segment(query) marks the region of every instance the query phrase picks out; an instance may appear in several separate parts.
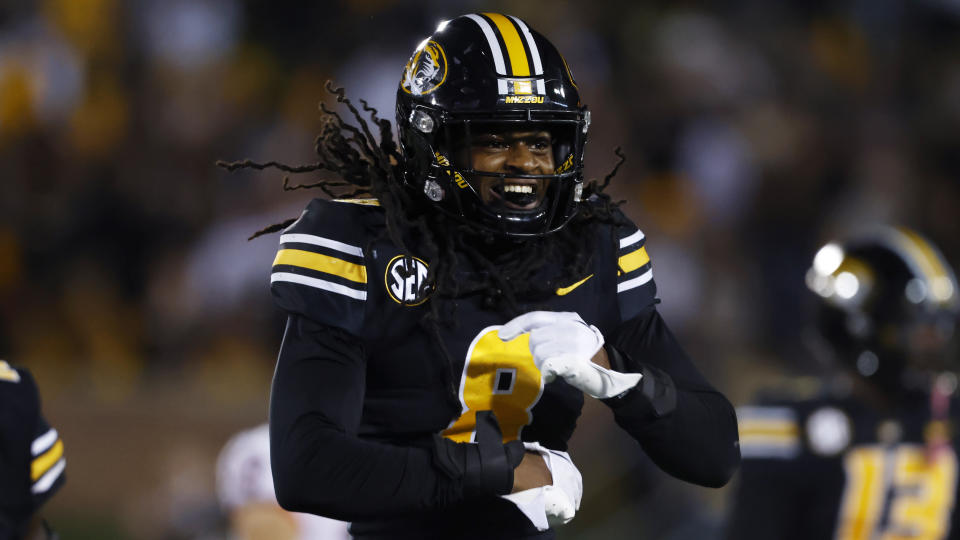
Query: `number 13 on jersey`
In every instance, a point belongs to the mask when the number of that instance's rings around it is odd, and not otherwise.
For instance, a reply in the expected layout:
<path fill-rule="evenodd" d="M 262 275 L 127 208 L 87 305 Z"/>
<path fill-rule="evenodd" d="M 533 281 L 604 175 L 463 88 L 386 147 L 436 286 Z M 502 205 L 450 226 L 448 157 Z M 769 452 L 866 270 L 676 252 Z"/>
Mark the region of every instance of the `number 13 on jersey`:
<path fill-rule="evenodd" d="M 523 334 L 508 342 L 501 341 L 498 331 L 501 326 L 490 326 L 481 331 L 471 344 L 467 352 L 459 389 L 459 397 L 462 405 L 461 414 L 442 434 L 455 442 L 470 442 L 474 438 L 476 411 L 492 410 L 496 416 L 502 430 L 504 442 L 518 440 L 523 427 L 532 421 L 531 410 L 540 398 L 543 388 L 540 371 L 536 367 L 529 349 L 529 334 Z"/>
<path fill-rule="evenodd" d="M 945 537 L 950 525 L 950 514 L 954 504 L 957 476 L 957 458 L 952 448 L 947 448 L 931 457 L 927 455 L 923 446 L 912 444 L 903 444 L 892 447 L 870 445 L 853 448 L 844 458 L 847 480 L 836 540 L 939 540 Z"/>

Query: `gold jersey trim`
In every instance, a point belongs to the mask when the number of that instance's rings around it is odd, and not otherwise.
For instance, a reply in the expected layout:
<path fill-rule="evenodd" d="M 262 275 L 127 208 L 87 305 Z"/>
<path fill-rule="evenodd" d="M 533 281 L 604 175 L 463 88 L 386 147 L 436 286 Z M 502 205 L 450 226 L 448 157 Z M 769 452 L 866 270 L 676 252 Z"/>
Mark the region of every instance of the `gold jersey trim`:
<path fill-rule="evenodd" d="M 289 265 L 317 271 L 341 277 L 348 280 L 359 283 L 367 283 L 367 275 L 365 266 L 353 263 L 327 255 L 296 249 L 282 249 L 278 251 L 273 265 Z"/>
<path fill-rule="evenodd" d="M 31 481 L 35 482 L 40 478 L 55 464 L 59 461 L 63 454 L 63 441 L 58 439 L 56 443 L 46 452 L 32 461 L 31 466 Z"/>
<path fill-rule="evenodd" d="M 619 257 L 618 264 L 622 273 L 628 273 L 641 267 L 650 262 L 650 259 L 644 246 L 628 254 Z"/>

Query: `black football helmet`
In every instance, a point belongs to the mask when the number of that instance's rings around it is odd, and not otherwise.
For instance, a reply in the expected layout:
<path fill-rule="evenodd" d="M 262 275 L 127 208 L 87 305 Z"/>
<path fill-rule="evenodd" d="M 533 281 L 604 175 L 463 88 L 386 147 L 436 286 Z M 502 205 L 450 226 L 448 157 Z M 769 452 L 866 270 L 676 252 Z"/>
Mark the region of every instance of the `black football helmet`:
<path fill-rule="evenodd" d="M 404 69 L 397 93 L 397 122 L 404 169 L 404 183 L 438 209 L 486 231 L 500 235 L 518 237 L 539 236 L 559 230 L 576 214 L 583 186 L 583 155 L 590 117 L 564 59 L 549 41 L 516 17 L 490 13 L 464 15 L 445 22 L 417 47 Z M 493 173 L 475 169 L 468 152 L 478 132 L 534 130 L 550 132 L 555 170 L 550 174 Z M 477 186 L 483 177 L 500 179 L 493 189 L 500 195 L 485 202 Z M 507 179 L 537 180 L 535 190 L 544 189 L 547 193 L 529 193 L 530 188 L 505 190 Z M 505 198 L 524 197 L 537 201 L 535 207 L 520 209 L 518 204 L 508 204 Z"/>
<path fill-rule="evenodd" d="M 819 297 L 818 322 L 820 331 L 841 361 L 850 364 L 860 375 L 889 389 L 900 388 L 911 379 L 920 381 L 924 378 L 908 376 L 954 369 L 953 338 L 960 309 L 960 296 L 954 271 L 934 245 L 914 231 L 904 228 L 884 228 L 843 242 L 831 242 L 819 249 L 806 276 L 806 285 Z"/>

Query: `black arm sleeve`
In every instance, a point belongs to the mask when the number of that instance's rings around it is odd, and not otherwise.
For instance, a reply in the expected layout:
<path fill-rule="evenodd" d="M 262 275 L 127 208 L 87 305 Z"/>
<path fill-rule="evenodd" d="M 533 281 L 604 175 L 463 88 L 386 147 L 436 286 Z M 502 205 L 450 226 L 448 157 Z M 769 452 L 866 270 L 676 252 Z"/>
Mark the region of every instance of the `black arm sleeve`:
<path fill-rule="evenodd" d="M 736 417 L 734 409 L 728 400 L 708 383 L 694 366 L 654 307 L 650 306 L 635 317 L 621 324 L 608 341 L 627 356 L 626 371 L 644 373 L 644 378 L 638 386 L 623 396 L 605 401 L 614 412 L 616 422 L 641 444 L 644 450 L 662 470 L 680 479 L 709 487 L 721 487 L 727 483 L 739 464 L 740 458 Z M 675 387 L 676 402 L 671 411 L 662 409 L 644 388 L 645 383 Z"/>
<path fill-rule="evenodd" d="M 412 510 L 444 506 L 463 498 L 463 480 L 448 477 L 434 461 L 434 453 L 429 448 L 396 446 L 360 439 L 357 435 L 363 405 L 366 368 L 363 349 L 358 340 L 343 330 L 318 324 L 297 315 L 290 315 L 272 384 L 270 416 L 271 463 L 278 502 L 287 510 L 312 513 L 344 520 L 379 518 Z"/>

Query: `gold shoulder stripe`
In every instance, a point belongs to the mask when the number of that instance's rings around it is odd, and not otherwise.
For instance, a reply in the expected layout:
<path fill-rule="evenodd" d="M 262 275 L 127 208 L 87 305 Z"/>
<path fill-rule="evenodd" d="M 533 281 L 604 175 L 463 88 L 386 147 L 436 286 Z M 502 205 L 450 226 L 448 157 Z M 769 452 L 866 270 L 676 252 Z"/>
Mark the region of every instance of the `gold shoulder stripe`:
<path fill-rule="evenodd" d="M 628 254 L 619 257 L 618 263 L 621 271 L 624 273 L 628 273 L 641 267 L 651 261 L 644 246 Z"/>
<path fill-rule="evenodd" d="M 739 420 L 739 432 L 742 439 L 747 438 L 756 437 L 761 438 L 765 437 L 789 439 L 793 439 L 797 438 L 799 434 L 797 424 L 791 421 L 770 419 L 766 420 L 751 419 L 751 420 Z"/>
<path fill-rule="evenodd" d="M 14 369 L 5 361 L 0 360 L 0 380 L 5 381 L 17 383 L 20 382 L 20 376 L 18 372 Z"/>
<path fill-rule="evenodd" d="M 58 439 L 56 443 L 46 452 L 33 460 L 31 464 L 31 481 L 35 482 L 53 466 L 63 456 L 63 441 Z"/>
<path fill-rule="evenodd" d="M 571 292 L 591 278 L 595 274 L 591 274 L 579 281 L 569 286 L 556 289 L 556 294 L 559 296 L 563 296 Z"/>
<path fill-rule="evenodd" d="M 332 202 L 346 203 L 369 206 L 381 206 L 379 200 L 375 198 L 360 198 L 356 199 L 332 199 Z"/>
<path fill-rule="evenodd" d="M 503 15 L 496 13 L 482 13 L 494 22 L 506 46 L 511 66 L 513 76 L 530 76 L 530 71 L 525 50 L 519 34 L 516 27 L 513 22 Z"/>
<path fill-rule="evenodd" d="M 273 265 L 290 265 L 309 269 L 341 277 L 359 283 L 367 283 L 367 276 L 365 266 L 353 263 L 330 256 L 297 249 L 282 249 L 278 252 Z"/>

